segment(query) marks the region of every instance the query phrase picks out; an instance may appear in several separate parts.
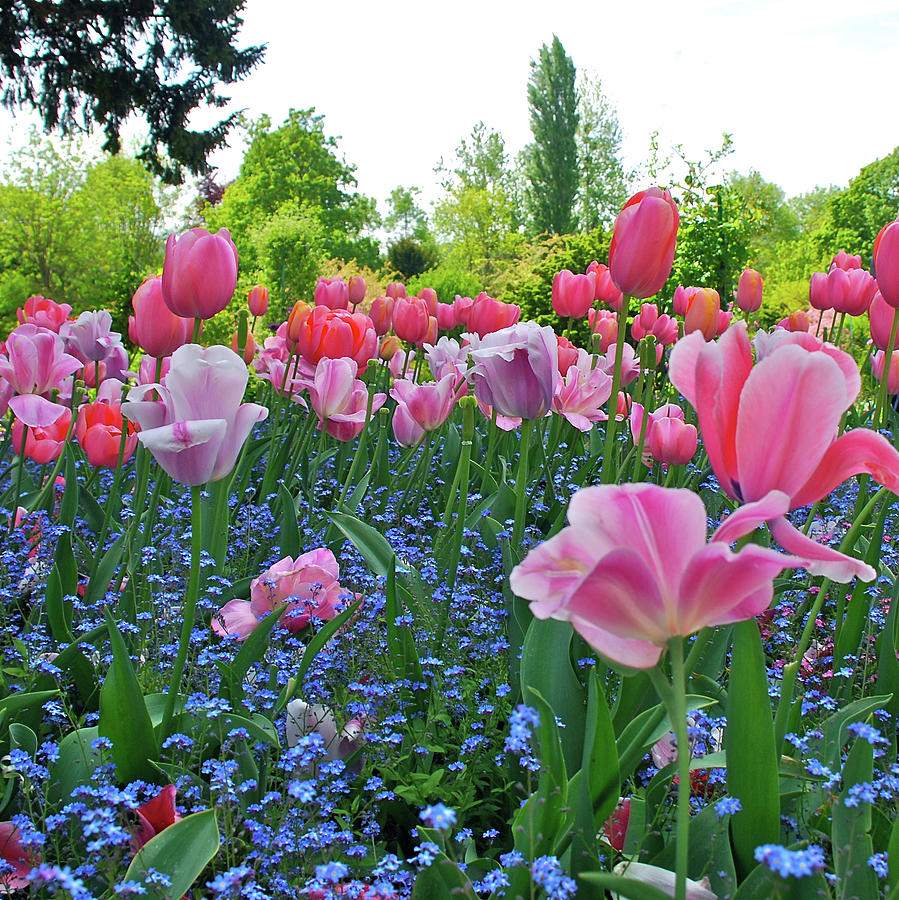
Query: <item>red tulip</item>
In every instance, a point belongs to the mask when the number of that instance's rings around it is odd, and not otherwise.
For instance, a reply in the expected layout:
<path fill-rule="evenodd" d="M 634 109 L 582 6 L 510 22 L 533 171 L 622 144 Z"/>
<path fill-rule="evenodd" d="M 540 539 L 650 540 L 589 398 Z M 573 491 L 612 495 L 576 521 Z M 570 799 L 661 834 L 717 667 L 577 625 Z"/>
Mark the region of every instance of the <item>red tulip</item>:
<path fill-rule="evenodd" d="M 211 318 L 226 307 L 234 293 L 238 269 L 237 250 L 226 227 L 213 234 L 203 228 L 194 228 L 178 237 L 173 234 L 168 237 L 162 277 L 162 291 L 165 302 L 173 313 L 182 317 L 206 319 Z"/>
<path fill-rule="evenodd" d="M 142 847 L 151 839 L 170 826 L 181 820 L 181 816 L 177 811 L 175 806 L 176 788 L 172 784 L 164 786 L 153 799 L 141 805 L 135 810 L 138 820 L 138 826 L 134 836 L 134 841 L 138 849 Z"/>
<path fill-rule="evenodd" d="M 609 267 L 613 282 L 622 293 L 642 300 L 659 292 L 669 277 L 673 261 L 679 220 L 678 210 L 668 191 L 654 187 L 636 194 L 627 202 L 615 221 L 609 253 Z"/>
<path fill-rule="evenodd" d="M 116 468 L 119 463 L 119 456 L 123 425 L 121 403 L 111 403 L 101 401 L 82 405 L 78 411 L 75 428 L 76 437 L 90 464 L 97 467 Z M 122 462 L 127 461 L 133 455 L 138 440 L 133 423 L 127 422 L 128 435 L 125 440 Z"/>
<path fill-rule="evenodd" d="M 256 285 L 250 291 L 248 295 L 248 307 L 251 314 L 255 317 L 264 316 L 267 311 L 269 303 L 269 289 L 261 285 Z"/>
<path fill-rule="evenodd" d="M 360 373 L 364 371 L 369 361 L 376 355 L 377 337 L 370 318 L 362 313 L 351 313 L 345 310 L 333 310 L 326 307 L 317 307 L 301 321 L 298 331 L 297 347 L 301 355 L 314 366 L 323 358 L 349 357 L 357 362 Z"/>
<path fill-rule="evenodd" d="M 33 867 L 40 863 L 40 856 L 29 848 L 25 848 L 22 844 L 22 834 L 18 827 L 11 822 L 0 822 L 0 857 L 9 865 L 9 870 L 0 875 L 0 889 L 4 893 L 16 892 L 28 888 L 31 882 L 28 877 Z"/>

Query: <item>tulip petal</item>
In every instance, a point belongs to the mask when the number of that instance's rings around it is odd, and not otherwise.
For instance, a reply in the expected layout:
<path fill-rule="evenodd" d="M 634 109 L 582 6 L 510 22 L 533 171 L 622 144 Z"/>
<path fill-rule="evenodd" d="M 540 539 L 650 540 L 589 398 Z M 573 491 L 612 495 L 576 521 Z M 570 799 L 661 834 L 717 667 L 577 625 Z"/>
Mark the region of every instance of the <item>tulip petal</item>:
<path fill-rule="evenodd" d="M 647 669 L 655 665 L 661 657 L 664 648 L 650 641 L 629 639 L 613 634 L 579 618 L 572 618 L 571 623 L 577 632 L 597 651 L 612 662 L 634 669 Z"/>
<path fill-rule="evenodd" d="M 221 637 L 226 637 L 230 636 L 240 641 L 245 641 L 258 625 L 259 621 L 251 608 L 250 602 L 237 598 L 228 602 L 213 616 L 211 624 L 212 630 Z"/>
<path fill-rule="evenodd" d="M 816 502 L 831 493 L 835 488 L 852 475 L 868 473 L 880 484 L 899 494 L 899 453 L 894 446 L 881 435 L 867 429 L 856 429 L 841 436 L 829 446 L 817 466 L 803 486 L 793 494 L 792 507 L 797 508 Z"/>
<path fill-rule="evenodd" d="M 174 423 L 142 431 L 138 434 L 139 439 L 168 474 L 181 483 L 195 486 L 207 482 L 213 474 L 218 452 L 226 435 L 228 423 L 223 419 L 213 419 Z"/>
<path fill-rule="evenodd" d="M 739 469 L 739 484 L 743 500 L 757 500 L 773 489 L 781 490 L 793 497 L 808 479 L 808 472 L 817 466 L 836 437 L 840 419 L 846 407 L 846 380 L 837 363 L 824 353 L 813 353 L 794 345 L 786 345 L 758 363 L 746 381 L 741 396 L 736 431 L 736 447 Z M 765 439 L 776 434 L 777 440 Z"/>
<path fill-rule="evenodd" d="M 773 596 L 773 580 L 784 568 L 805 566 L 805 560 L 782 554 L 768 548 L 750 544 L 735 554 L 723 543 L 713 541 L 691 559 L 684 573 L 679 590 L 680 601 L 677 612 L 678 633 L 690 634 L 707 625 L 727 624 L 759 614 L 767 608 Z"/>
<path fill-rule="evenodd" d="M 857 576 L 862 581 L 872 581 L 876 575 L 875 570 L 864 562 L 845 555 L 838 551 L 815 542 L 799 531 L 783 516 L 769 523 L 770 530 L 776 541 L 789 552 L 801 557 L 808 562 L 808 571 L 813 575 L 822 575 L 838 583 L 847 583 Z"/>
<path fill-rule="evenodd" d="M 50 401 L 45 398 L 35 394 L 22 394 L 10 398 L 9 407 L 19 420 L 31 428 L 45 428 L 56 422 L 66 411 L 67 407 Z"/>
<path fill-rule="evenodd" d="M 790 497 L 781 491 L 774 490 L 766 494 L 762 499 L 741 506 L 730 514 L 713 534 L 711 540 L 730 544 L 753 531 L 761 525 L 770 520 L 785 514 L 790 508 Z"/>

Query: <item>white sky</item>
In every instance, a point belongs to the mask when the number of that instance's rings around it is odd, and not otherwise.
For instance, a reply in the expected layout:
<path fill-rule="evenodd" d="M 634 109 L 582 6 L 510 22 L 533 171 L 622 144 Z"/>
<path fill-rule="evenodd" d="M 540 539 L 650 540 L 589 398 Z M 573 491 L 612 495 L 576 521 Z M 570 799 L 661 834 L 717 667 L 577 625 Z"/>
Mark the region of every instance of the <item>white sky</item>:
<path fill-rule="evenodd" d="M 663 148 L 681 142 L 692 159 L 720 145 L 722 131 L 732 133 L 735 149 L 724 167 L 746 173 L 751 167 L 793 196 L 823 184 L 845 185 L 864 165 L 891 152 L 899 143 L 896 93 L 899 52 L 899 4 L 894 0 L 714 0 L 609 2 L 460 0 L 450 4 L 405 0 L 316 3 L 293 0 L 248 0 L 241 43 L 267 43 L 266 60 L 242 83 L 231 87 L 232 106 L 254 116 L 267 112 L 278 125 L 290 108 L 314 107 L 325 116 L 325 133 L 340 136 L 339 149 L 356 170 L 360 191 L 377 199 L 381 208 L 392 187 L 418 185 L 430 200 L 438 194 L 433 169 L 480 120 L 502 133 L 512 156 L 530 139 L 526 90 L 530 61 L 555 32 L 578 69 L 598 76 L 618 111 L 627 165 L 636 166 L 647 159 L 651 131 L 658 130 Z M 236 136 L 233 147 L 212 157 L 224 178 L 237 175 L 243 144 Z"/>

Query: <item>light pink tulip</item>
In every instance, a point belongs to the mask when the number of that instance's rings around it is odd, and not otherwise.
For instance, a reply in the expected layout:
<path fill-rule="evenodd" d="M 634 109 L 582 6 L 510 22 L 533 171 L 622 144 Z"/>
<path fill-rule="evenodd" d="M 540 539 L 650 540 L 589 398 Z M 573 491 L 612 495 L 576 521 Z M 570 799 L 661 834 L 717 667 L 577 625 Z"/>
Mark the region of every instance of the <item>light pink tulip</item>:
<path fill-rule="evenodd" d="M 438 381 L 451 372 L 455 377 L 455 388 L 459 393 L 460 385 L 467 377 L 469 368 L 468 351 L 467 346 L 461 346 L 457 340 L 443 335 L 434 345 L 425 344 L 424 349 L 429 367 L 434 379 Z M 467 384 L 459 395 L 467 393 Z"/>
<path fill-rule="evenodd" d="M 326 548 L 319 548 L 296 557 L 284 557 L 251 582 L 249 601 L 238 599 L 230 600 L 212 619 L 212 630 L 223 637 L 230 636 L 242 641 L 250 635 L 263 617 L 287 606 L 278 624 L 293 634 L 307 625 L 313 615 L 320 619 L 331 620 L 337 615 L 336 605 L 346 594 L 339 582 L 339 567 L 332 551 Z"/>
<path fill-rule="evenodd" d="M 881 350 L 885 350 L 889 342 L 892 329 L 893 321 L 896 310 L 885 302 L 879 290 L 874 296 L 868 310 L 870 334 L 874 345 Z M 893 342 L 893 350 L 899 348 L 899 332 L 898 330 Z"/>
<path fill-rule="evenodd" d="M 238 268 L 237 250 L 226 227 L 213 234 L 204 228 L 196 227 L 178 237 L 172 233 L 167 239 L 162 278 L 163 297 L 172 312 L 181 317 L 207 319 L 211 318 L 227 306 L 235 290 Z"/>
<path fill-rule="evenodd" d="M 784 517 L 785 512 L 822 500 L 849 476 L 865 472 L 894 492 L 899 492 L 899 452 L 881 436 L 867 429 L 857 429 L 837 437 L 841 418 L 857 397 L 861 383 L 857 365 L 849 355 L 808 335 L 797 334 L 775 338 L 768 353 L 754 365 L 745 323 L 738 323 L 717 342 L 705 343 L 699 335 L 689 335 L 677 343 L 670 359 L 670 380 L 697 410 L 701 435 L 710 462 L 724 493 L 738 501 L 764 507 L 774 538 L 786 549 L 813 561 L 809 571 L 843 583 L 856 576 L 869 581 L 876 575 L 871 566 L 810 541 Z M 759 438 L 766 435 L 777 435 L 776 444 Z"/>
<path fill-rule="evenodd" d="M 355 386 L 358 367 L 354 360 L 344 357 L 333 359 L 325 357 L 320 360 L 316 367 L 312 385 L 309 390 L 311 406 L 322 422 L 343 411 L 349 406 Z"/>
<path fill-rule="evenodd" d="M 152 276 L 144 280 L 133 295 L 132 304 L 135 315 L 129 318 L 129 339 L 153 357 L 166 357 L 171 355 L 176 349 L 189 341 L 192 335 L 194 319 L 181 317 L 172 312 L 164 301 L 162 293 L 162 277 Z"/>
<path fill-rule="evenodd" d="M 223 346 L 204 348 L 194 344 L 185 344 L 174 352 L 165 384 L 140 385 L 132 389 L 122 407 L 123 414 L 141 427 L 139 439 L 162 467 L 173 479 L 187 485 L 198 485 L 223 478 L 231 472 L 241 449 L 254 425 L 267 417 L 268 409 L 255 403 L 242 403 L 248 379 L 247 367 L 236 353 Z M 161 400 L 144 399 L 155 391 Z"/>
<path fill-rule="evenodd" d="M 696 427 L 685 422 L 683 410 L 675 404 L 666 404 L 649 414 L 646 418 L 645 430 L 643 423 L 645 411 L 641 404 L 633 402 L 630 414 L 630 427 L 635 446 L 639 445 L 641 431 L 643 431 L 643 452 L 644 462 L 649 466 L 653 459 L 664 464 L 683 465 L 693 457 L 697 449 L 698 435 Z"/>
<path fill-rule="evenodd" d="M 621 387 L 625 387 L 638 378 L 640 371 L 640 361 L 631 345 L 624 342 L 622 350 L 622 360 L 620 380 Z M 613 344 L 608 347 L 604 355 L 599 357 L 596 366 L 609 375 L 613 375 L 616 363 L 617 347 Z"/>
<path fill-rule="evenodd" d="M 425 437 L 425 430 L 414 420 L 405 406 L 398 404 L 394 411 L 391 422 L 394 435 L 397 442 L 400 446 L 408 448 L 417 445 Z"/>
<path fill-rule="evenodd" d="M 750 505 L 732 514 L 707 543 L 707 514 L 701 498 L 691 491 L 640 484 L 594 486 L 580 490 L 570 500 L 567 528 L 534 549 L 511 573 L 510 586 L 516 595 L 528 600 L 534 617 L 570 621 L 575 630 L 603 656 L 626 667 L 647 668 L 656 665 L 671 637 L 689 635 L 704 627 L 741 621 L 763 612 L 773 598 L 773 579 L 785 568 L 806 566 L 806 562 L 751 543 L 735 553 L 730 550 L 730 543 L 755 529 L 765 519 Z"/>
<path fill-rule="evenodd" d="M 890 367 L 887 379 L 887 393 L 892 395 L 899 394 L 899 355 L 895 354 L 891 354 Z M 874 377 L 878 382 L 882 382 L 884 375 L 885 355 L 884 351 L 878 351 L 872 355 L 871 360 L 872 373 Z"/>
<path fill-rule="evenodd" d="M 608 419 L 604 407 L 611 395 L 612 378 L 599 368 L 591 368 L 591 357 L 586 353 L 586 365 L 571 365 L 562 379 L 553 398 L 552 411 L 563 416 L 569 423 L 582 432 L 589 431 L 596 422 Z"/>
<path fill-rule="evenodd" d="M 315 732 L 322 737 L 327 758 L 333 761 L 346 759 L 363 745 L 365 722 L 363 718 L 351 718 L 343 728 L 339 728 L 330 710 L 318 704 L 308 704 L 300 699 L 296 699 L 287 704 L 286 741 L 289 748 L 297 745 L 301 737 Z"/>
<path fill-rule="evenodd" d="M 405 413 L 424 433 L 433 431 L 442 426 L 453 410 L 456 398 L 455 393 L 456 373 L 449 373 L 436 382 L 429 382 L 418 385 L 409 380 L 401 379 L 394 382 L 390 395 L 398 403 L 397 412 L 402 407 Z"/>
<path fill-rule="evenodd" d="M 502 416 L 538 419 L 545 415 L 550 408 L 560 377 L 558 371 L 558 347 L 555 334 L 550 326 L 541 327 L 534 322 L 524 322 L 488 334 L 480 339 L 470 335 L 469 353 L 473 362 L 474 391 L 478 399 L 492 407 Z"/>
<path fill-rule="evenodd" d="M 634 862 L 622 862 L 615 866 L 614 873 L 650 886 L 673 898 L 676 890 L 676 873 L 650 864 Z M 703 877 L 699 882 L 686 878 L 686 900 L 718 900 L 717 895 L 711 890 L 710 883 L 707 877 Z"/>

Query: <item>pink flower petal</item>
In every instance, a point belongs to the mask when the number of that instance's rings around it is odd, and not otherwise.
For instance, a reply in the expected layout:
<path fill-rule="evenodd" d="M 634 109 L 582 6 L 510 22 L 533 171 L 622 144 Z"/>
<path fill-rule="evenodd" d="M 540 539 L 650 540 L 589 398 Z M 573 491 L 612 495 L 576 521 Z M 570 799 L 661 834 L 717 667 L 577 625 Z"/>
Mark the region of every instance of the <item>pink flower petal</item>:
<path fill-rule="evenodd" d="M 838 583 L 847 583 L 857 576 L 862 581 L 872 581 L 876 575 L 875 570 L 865 563 L 817 543 L 800 532 L 785 518 L 781 517 L 768 523 L 774 539 L 787 551 L 801 557 L 808 562 L 808 571 L 814 575 L 822 575 Z"/>
<path fill-rule="evenodd" d="M 23 394 L 10 398 L 9 407 L 17 417 L 26 425 L 32 428 L 45 428 L 56 422 L 66 411 L 67 407 L 50 401 L 36 394 Z"/>
<path fill-rule="evenodd" d="M 609 660 L 629 668 L 642 669 L 650 668 L 659 662 L 664 648 L 649 641 L 624 638 L 602 629 L 585 620 L 574 618 L 571 623 L 574 628 L 592 647 Z"/>
<path fill-rule="evenodd" d="M 233 599 L 227 603 L 213 616 L 211 626 L 213 631 L 221 637 L 230 636 L 240 641 L 245 641 L 258 625 L 259 621 L 251 608 L 250 602 L 242 599 Z"/>
<path fill-rule="evenodd" d="M 730 544 L 753 531 L 758 527 L 768 521 L 786 513 L 790 507 L 790 497 L 781 491 L 774 490 L 769 492 L 760 500 L 741 506 L 727 517 L 712 536 L 711 540 Z"/>

